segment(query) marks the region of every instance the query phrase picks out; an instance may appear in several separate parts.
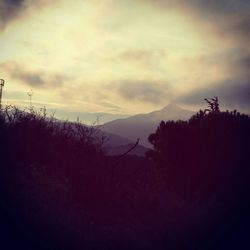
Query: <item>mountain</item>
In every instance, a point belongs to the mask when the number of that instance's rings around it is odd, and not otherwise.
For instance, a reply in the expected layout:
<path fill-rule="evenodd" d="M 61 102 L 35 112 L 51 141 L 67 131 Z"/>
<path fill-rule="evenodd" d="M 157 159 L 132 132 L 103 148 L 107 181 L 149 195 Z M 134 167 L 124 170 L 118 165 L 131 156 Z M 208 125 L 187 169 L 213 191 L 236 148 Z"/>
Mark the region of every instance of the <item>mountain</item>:
<path fill-rule="evenodd" d="M 129 139 L 116 134 L 114 134 L 107 132 L 101 130 L 101 126 L 91 126 L 81 123 L 80 122 L 80 126 L 84 129 L 90 129 L 92 132 L 94 138 L 101 142 L 103 139 L 103 144 L 102 146 L 104 150 L 107 155 L 121 155 L 133 146 L 135 142 Z M 79 123 L 62 120 L 57 119 L 53 121 L 62 128 L 63 128 L 65 122 L 76 132 L 79 125 Z M 148 149 L 140 145 L 136 145 L 138 146 L 130 152 L 129 155 L 131 155 L 144 156 Z M 48 119 L 49 123 L 50 119 Z"/>
<path fill-rule="evenodd" d="M 82 112 L 63 110 L 56 110 L 55 114 L 58 119 L 71 121 L 74 122 L 78 119 L 77 118 L 85 124 L 91 125 L 98 124 L 103 124 L 111 121 L 114 120 L 128 117 L 128 115 L 117 114 L 111 113 L 96 113 Z M 49 110 L 47 111 L 53 112 L 53 110 Z"/>
<path fill-rule="evenodd" d="M 133 141 L 129 139 L 116 134 L 114 134 L 100 130 L 101 126 L 93 126 L 87 125 L 83 123 L 80 123 L 81 126 L 84 128 L 92 130 L 93 128 L 93 135 L 96 139 L 100 140 L 104 139 L 104 144 L 102 145 L 106 148 L 110 148 L 119 146 L 130 145 L 134 143 Z M 72 127 L 74 129 L 73 130 L 77 131 L 77 127 L 79 124 L 79 123 L 57 119 L 55 121 L 57 125 L 59 125 L 62 129 L 65 123 L 66 123 Z M 50 121 L 50 119 L 47 120 Z"/>
<path fill-rule="evenodd" d="M 193 111 L 187 110 L 173 104 L 169 104 L 162 109 L 157 111 L 149 112 L 151 113 L 141 114 L 135 115 L 127 118 L 119 119 L 106 123 L 101 127 L 102 131 L 122 136 L 129 139 L 134 142 L 135 142 L 137 138 L 140 138 L 140 144 L 146 147 L 151 147 L 147 139 L 149 135 L 155 131 L 160 121 L 165 120 L 186 120 L 190 118 L 194 113 Z"/>

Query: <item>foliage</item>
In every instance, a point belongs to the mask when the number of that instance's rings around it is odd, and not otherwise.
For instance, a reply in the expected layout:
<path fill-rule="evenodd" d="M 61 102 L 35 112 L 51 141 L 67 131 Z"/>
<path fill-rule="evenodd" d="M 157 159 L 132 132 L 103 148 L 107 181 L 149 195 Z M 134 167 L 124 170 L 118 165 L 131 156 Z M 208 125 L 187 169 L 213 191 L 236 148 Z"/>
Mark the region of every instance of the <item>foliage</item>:
<path fill-rule="evenodd" d="M 78 122 L 74 123 L 58 121 L 52 117 L 47 117 L 47 113 L 45 108 L 38 112 L 31 110 L 30 112 L 22 111 L 15 107 L 7 106 L 1 114 L 2 127 L 4 127 L 5 132 L 2 138 L 2 147 L 4 147 L 7 152 L 5 155 L 5 162 L 7 163 L 11 161 L 12 165 L 21 164 L 26 165 L 26 166 L 34 163 L 39 164 L 62 164 L 71 162 L 71 166 L 72 168 L 77 165 L 86 164 L 97 156 L 102 154 L 101 144 L 97 137 L 95 137 L 96 133 L 92 127 L 87 127 Z M 81 159 L 81 155 L 86 156 Z"/>
<path fill-rule="evenodd" d="M 210 108 L 203 111 L 201 110 L 187 121 L 162 121 L 155 132 L 149 136 L 149 142 L 153 145 L 153 149 L 147 155 L 156 162 L 158 166 L 164 168 L 165 179 L 169 187 L 184 196 L 201 196 L 200 192 L 206 200 L 208 194 L 214 194 L 215 189 L 217 193 L 227 190 L 228 193 L 235 191 L 240 184 L 242 187 L 247 186 L 247 178 L 249 178 L 249 170 L 250 162 L 249 158 L 250 152 L 250 117 L 235 111 L 220 111 L 218 102 L 218 98 L 213 98 L 212 101 L 206 100 Z"/>
<path fill-rule="evenodd" d="M 125 156 L 122 161 L 117 161 L 117 157 L 109 157 L 104 154 L 102 148 L 103 138 L 95 128 L 83 126 L 80 122 L 73 123 L 59 121 L 47 115 L 46 108 L 38 112 L 31 108 L 26 111 L 8 105 L 0 113 L 0 131 L 1 141 L 0 148 L 1 170 L 0 181 L 0 191 L 2 206 L 0 210 L 1 229 L 5 232 L 3 236 L 10 245 L 4 249 L 100 249 L 100 242 L 105 242 L 111 235 L 116 236 L 119 228 L 124 232 L 132 225 L 132 230 L 136 231 L 134 211 L 136 206 L 141 215 L 145 217 L 146 209 L 141 210 L 138 202 L 143 201 L 142 190 L 146 189 L 145 182 L 146 175 L 144 168 L 149 164 L 147 160 L 139 157 Z M 101 249 L 110 249 L 107 244 L 118 244 L 117 248 L 120 249 L 118 240 L 111 237 L 113 242 L 108 241 Z M 112 166 L 116 164 L 115 181 L 112 177 Z M 7 239 L 14 239 L 9 243 Z"/>
<path fill-rule="evenodd" d="M 0 216 L 3 241 L 0 244 L 9 243 L 4 249 L 164 249 L 215 249 L 215 247 L 208 248 L 210 242 L 216 242 L 216 231 L 225 231 L 229 222 L 239 229 L 238 224 L 232 222 L 238 214 L 245 215 L 249 208 L 244 200 L 249 189 L 249 117 L 238 112 L 220 111 L 217 98 L 208 101 L 208 110 L 200 111 L 187 121 L 162 121 L 154 134 L 148 137 L 154 148 L 147 154 L 151 159 L 124 154 L 120 156 L 106 156 L 102 150 L 103 138 L 95 128 L 84 126 L 80 123 L 62 122 L 48 116 L 45 108 L 37 112 L 31 107 L 28 111 L 9 106 L 0 112 L 0 171 L 0 193 L 1 197 Z M 213 233 L 208 235 L 207 228 Z M 220 233 L 220 240 L 224 241 Z"/>

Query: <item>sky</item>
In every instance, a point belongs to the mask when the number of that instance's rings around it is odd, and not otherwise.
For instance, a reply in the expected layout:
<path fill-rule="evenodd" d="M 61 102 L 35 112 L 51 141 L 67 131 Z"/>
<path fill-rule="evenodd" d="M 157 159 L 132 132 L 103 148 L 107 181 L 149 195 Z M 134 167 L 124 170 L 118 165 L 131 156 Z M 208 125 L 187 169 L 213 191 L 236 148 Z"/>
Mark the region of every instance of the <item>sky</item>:
<path fill-rule="evenodd" d="M 27 107 L 29 100 L 27 93 L 32 91 L 32 104 L 37 107 L 45 106 L 67 116 L 71 112 L 109 113 L 116 116 L 150 112 L 172 103 L 195 110 L 205 106 L 204 98 L 218 96 L 222 107 L 226 109 L 236 109 L 250 114 L 250 0 L 116 0 L 0 0 L 0 77 L 5 80 L 3 103 Z"/>

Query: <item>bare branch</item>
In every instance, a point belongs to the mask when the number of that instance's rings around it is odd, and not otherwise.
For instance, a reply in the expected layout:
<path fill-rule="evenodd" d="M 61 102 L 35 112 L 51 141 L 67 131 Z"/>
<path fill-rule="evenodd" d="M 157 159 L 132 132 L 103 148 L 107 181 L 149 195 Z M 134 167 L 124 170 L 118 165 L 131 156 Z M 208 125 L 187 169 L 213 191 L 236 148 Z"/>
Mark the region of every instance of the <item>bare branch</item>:
<path fill-rule="evenodd" d="M 124 153 L 118 157 L 117 161 L 118 161 L 122 158 L 124 157 L 135 148 L 136 148 L 139 143 L 140 139 L 141 138 L 137 138 L 137 140 L 135 144 Z"/>

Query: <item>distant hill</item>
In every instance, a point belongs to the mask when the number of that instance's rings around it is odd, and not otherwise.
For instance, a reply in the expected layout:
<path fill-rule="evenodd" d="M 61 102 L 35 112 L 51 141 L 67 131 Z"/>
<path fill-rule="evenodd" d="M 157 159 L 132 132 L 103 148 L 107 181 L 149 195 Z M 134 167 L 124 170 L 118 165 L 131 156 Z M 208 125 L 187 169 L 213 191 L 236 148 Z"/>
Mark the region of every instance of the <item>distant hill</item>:
<path fill-rule="evenodd" d="M 87 128 L 92 129 L 90 128 L 94 129 L 93 134 L 94 138 L 95 138 L 101 141 L 103 138 L 104 142 L 102 146 L 105 152 L 109 155 L 118 155 L 124 153 L 136 142 L 129 139 L 116 134 L 114 134 L 100 130 L 101 126 L 98 126 L 94 127 L 84 124 L 81 123 L 81 126 Z M 132 155 L 144 156 L 146 151 L 148 151 L 148 148 L 146 148 L 140 145 L 139 145 L 129 154 Z M 58 120 L 57 118 L 56 122 L 57 124 L 62 126 L 66 122 L 63 120 Z M 69 124 L 74 128 L 77 129 L 75 126 L 77 126 L 77 122 L 69 122 L 65 121 Z"/>
<path fill-rule="evenodd" d="M 82 112 L 63 110 L 56 110 L 55 115 L 58 119 L 62 120 L 66 120 L 74 122 L 78 119 L 77 118 L 85 124 L 89 125 L 96 124 L 103 124 L 111 121 L 114 120 L 128 117 L 128 115 L 115 114 L 111 113 L 96 113 Z M 54 111 L 52 110 L 48 110 L 52 112 Z"/>
<path fill-rule="evenodd" d="M 117 155 L 121 154 L 125 152 L 135 143 L 137 138 L 140 138 L 140 144 L 129 154 L 134 155 L 143 156 L 151 145 L 149 144 L 147 139 L 149 135 L 155 131 L 160 121 L 165 120 L 186 120 L 190 118 L 194 113 L 194 112 L 184 109 L 183 109 L 176 105 L 170 104 L 160 110 L 151 112 L 146 114 L 140 114 L 121 119 L 114 120 L 103 125 L 94 127 L 97 131 L 96 136 L 104 136 L 104 142 L 105 142 L 103 146 L 108 155 Z M 83 124 L 83 126 L 89 126 Z"/>
<path fill-rule="evenodd" d="M 103 132 L 107 133 L 115 134 L 129 139 L 134 142 L 135 142 L 138 137 L 140 138 L 140 144 L 146 147 L 152 146 L 149 144 L 147 139 L 149 135 L 155 131 L 160 121 L 165 120 L 188 120 L 194 113 L 193 111 L 187 110 L 173 104 L 169 104 L 160 110 L 151 112 L 146 114 L 140 114 L 136 115 L 126 118 L 122 119 L 118 119 L 104 124 L 101 128 Z"/>

